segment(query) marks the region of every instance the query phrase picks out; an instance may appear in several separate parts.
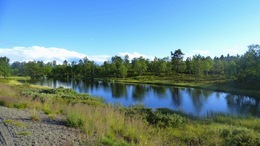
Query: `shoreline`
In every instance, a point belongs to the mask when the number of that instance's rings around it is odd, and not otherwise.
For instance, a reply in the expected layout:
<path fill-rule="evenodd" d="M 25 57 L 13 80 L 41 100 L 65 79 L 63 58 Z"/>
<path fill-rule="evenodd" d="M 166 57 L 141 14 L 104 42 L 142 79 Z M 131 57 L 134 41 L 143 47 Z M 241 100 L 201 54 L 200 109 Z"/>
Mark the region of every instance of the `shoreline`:
<path fill-rule="evenodd" d="M 233 94 L 238 95 L 249 96 L 255 98 L 260 99 L 260 89 L 258 89 L 250 87 L 244 87 L 240 86 L 240 87 L 234 85 L 234 83 L 232 83 L 233 85 L 230 85 L 230 83 L 224 82 L 220 82 L 214 81 L 216 82 L 207 83 L 207 81 L 202 82 L 198 83 L 194 83 L 194 81 L 192 81 L 188 83 L 184 81 L 185 82 L 182 82 L 178 81 L 178 82 L 162 80 L 161 81 L 157 80 L 150 80 L 152 81 L 144 80 L 140 80 L 128 78 L 123 79 L 119 78 L 95 78 L 91 81 L 95 80 L 96 81 L 101 81 L 112 82 L 128 84 L 143 84 L 152 85 L 165 86 L 182 87 L 199 89 L 208 90 L 219 92 L 224 92 Z M 8 79 L 12 80 L 23 81 L 28 81 L 32 79 L 29 77 L 11 77 Z M 80 78 L 75 78 L 78 79 L 82 79 Z"/>
<path fill-rule="evenodd" d="M 107 81 L 110 81 L 118 83 L 133 84 L 143 84 L 152 85 L 165 86 L 182 87 L 199 89 L 208 90 L 219 92 L 224 92 L 233 94 L 237 94 L 245 96 L 249 96 L 255 98 L 260 99 L 260 90 L 254 89 L 248 89 L 239 87 L 231 86 L 227 83 L 197 83 L 199 84 L 193 83 L 177 82 L 175 83 L 167 81 L 144 81 L 136 80 L 130 79 L 132 80 L 126 79 L 124 79 L 112 78 Z M 99 78 L 95 80 L 105 80 Z"/>

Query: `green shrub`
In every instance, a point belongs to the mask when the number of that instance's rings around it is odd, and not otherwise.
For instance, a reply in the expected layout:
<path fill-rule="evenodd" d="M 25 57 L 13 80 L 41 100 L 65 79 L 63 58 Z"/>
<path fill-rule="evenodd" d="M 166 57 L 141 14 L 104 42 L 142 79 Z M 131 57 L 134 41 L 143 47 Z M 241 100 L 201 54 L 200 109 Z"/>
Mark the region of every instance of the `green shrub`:
<path fill-rule="evenodd" d="M 13 107 L 19 109 L 25 109 L 27 107 L 27 103 L 13 103 Z"/>
<path fill-rule="evenodd" d="M 52 112 L 50 108 L 47 104 L 48 103 L 44 103 L 43 108 L 43 112 L 48 115 L 50 115 Z"/>
<path fill-rule="evenodd" d="M 126 146 L 130 145 L 126 142 L 122 140 L 120 140 L 113 136 L 109 135 L 105 136 L 103 136 L 100 141 L 101 143 L 101 144 L 109 146 L 113 146 L 118 145 L 122 146 Z"/>
<path fill-rule="evenodd" d="M 148 122 L 149 124 L 154 125 L 160 127 L 176 126 L 183 124 L 187 121 L 185 117 L 179 114 L 174 111 L 170 110 L 171 109 L 160 108 L 154 111 L 151 111 L 153 110 L 149 108 L 145 108 L 144 106 L 137 105 L 139 106 L 134 106 L 130 108 L 125 108 L 126 114 L 128 116 L 133 117 L 140 116 Z"/>
<path fill-rule="evenodd" d="M 81 128 L 81 130 L 84 126 L 85 120 L 83 116 L 75 112 L 69 112 L 67 115 L 67 119 L 66 121 L 68 126 L 74 127 L 77 128 Z"/>
<path fill-rule="evenodd" d="M 72 89 L 68 89 L 61 87 L 54 89 L 36 89 L 32 88 L 21 90 L 20 95 L 30 97 L 34 98 L 32 99 L 35 100 L 39 100 L 43 103 L 47 102 L 46 101 L 46 97 L 51 98 L 60 98 L 64 100 L 69 103 L 83 103 L 91 105 L 96 105 L 96 106 L 104 104 L 104 101 L 100 98 L 94 98 L 87 94 L 80 94 L 75 91 Z"/>
<path fill-rule="evenodd" d="M 6 104 L 7 103 L 3 100 L 0 100 L 0 106 L 5 106 Z"/>
<path fill-rule="evenodd" d="M 153 123 L 153 124 L 158 126 L 159 127 L 177 126 L 182 124 L 185 123 L 185 118 L 177 114 L 163 114 L 159 112 L 155 112 L 150 118 L 149 121 L 150 119 L 149 123 Z"/>
<path fill-rule="evenodd" d="M 260 135 L 255 133 L 251 130 L 245 128 L 241 128 L 231 127 L 229 128 L 223 129 L 221 132 L 221 136 L 224 140 L 224 145 L 243 145 L 260 145 Z"/>

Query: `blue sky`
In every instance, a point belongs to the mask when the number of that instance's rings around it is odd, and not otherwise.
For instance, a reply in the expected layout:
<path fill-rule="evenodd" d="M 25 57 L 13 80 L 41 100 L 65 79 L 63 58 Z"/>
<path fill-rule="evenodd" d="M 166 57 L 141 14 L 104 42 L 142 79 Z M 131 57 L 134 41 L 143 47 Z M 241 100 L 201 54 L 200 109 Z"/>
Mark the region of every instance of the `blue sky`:
<path fill-rule="evenodd" d="M 164 0 L 162 1 L 154 0 L 50 0 L 0 0 L 0 56 L 6 55 L 13 60 L 27 60 L 40 58 L 43 60 L 56 58 L 60 59 L 73 58 L 79 58 L 83 56 L 87 56 L 93 60 L 97 60 L 101 62 L 111 56 L 128 54 L 133 57 L 142 55 L 149 58 L 158 57 L 165 57 L 170 55 L 170 52 L 180 48 L 186 55 L 186 57 L 198 54 L 211 57 L 229 54 L 233 55 L 242 54 L 247 50 L 247 46 L 251 44 L 260 44 L 260 13 L 259 8 L 260 4 L 260 0 Z"/>

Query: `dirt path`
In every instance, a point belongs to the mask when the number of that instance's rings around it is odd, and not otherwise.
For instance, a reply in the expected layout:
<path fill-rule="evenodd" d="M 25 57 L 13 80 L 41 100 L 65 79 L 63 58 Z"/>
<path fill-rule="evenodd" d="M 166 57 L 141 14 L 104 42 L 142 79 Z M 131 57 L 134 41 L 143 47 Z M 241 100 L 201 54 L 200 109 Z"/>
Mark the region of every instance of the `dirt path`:
<path fill-rule="evenodd" d="M 0 106 L 0 145 L 7 146 L 28 146 L 32 145 L 39 146 L 46 146 L 50 145 L 52 146 L 67 145 L 71 146 L 71 145 L 75 146 L 80 145 L 85 145 L 87 144 L 83 141 L 87 139 L 79 130 L 72 128 L 66 127 L 65 125 L 64 118 L 60 117 L 54 120 L 50 119 L 48 116 L 41 112 L 36 111 L 32 113 L 30 110 L 21 110 L 10 108 Z M 40 121 L 33 121 L 31 116 L 36 114 Z"/>

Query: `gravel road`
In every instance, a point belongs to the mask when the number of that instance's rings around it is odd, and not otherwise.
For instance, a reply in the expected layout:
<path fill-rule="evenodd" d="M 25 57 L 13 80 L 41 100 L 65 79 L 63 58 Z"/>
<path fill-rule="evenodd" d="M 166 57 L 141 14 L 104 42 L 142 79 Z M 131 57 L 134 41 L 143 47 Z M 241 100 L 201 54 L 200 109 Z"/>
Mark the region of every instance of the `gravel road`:
<path fill-rule="evenodd" d="M 0 146 L 30 146 L 34 145 L 35 146 L 69 146 L 86 145 L 85 140 L 86 140 L 86 136 L 80 132 L 80 130 L 72 128 L 65 126 L 64 118 L 59 117 L 54 120 L 50 118 L 42 112 L 38 111 L 33 112 L 30 110 L 22 110 L 10 108 L 0 106 Z M 31 116 L 36 114 L 40 121 L 33 121 L 31 117 Z"/>

